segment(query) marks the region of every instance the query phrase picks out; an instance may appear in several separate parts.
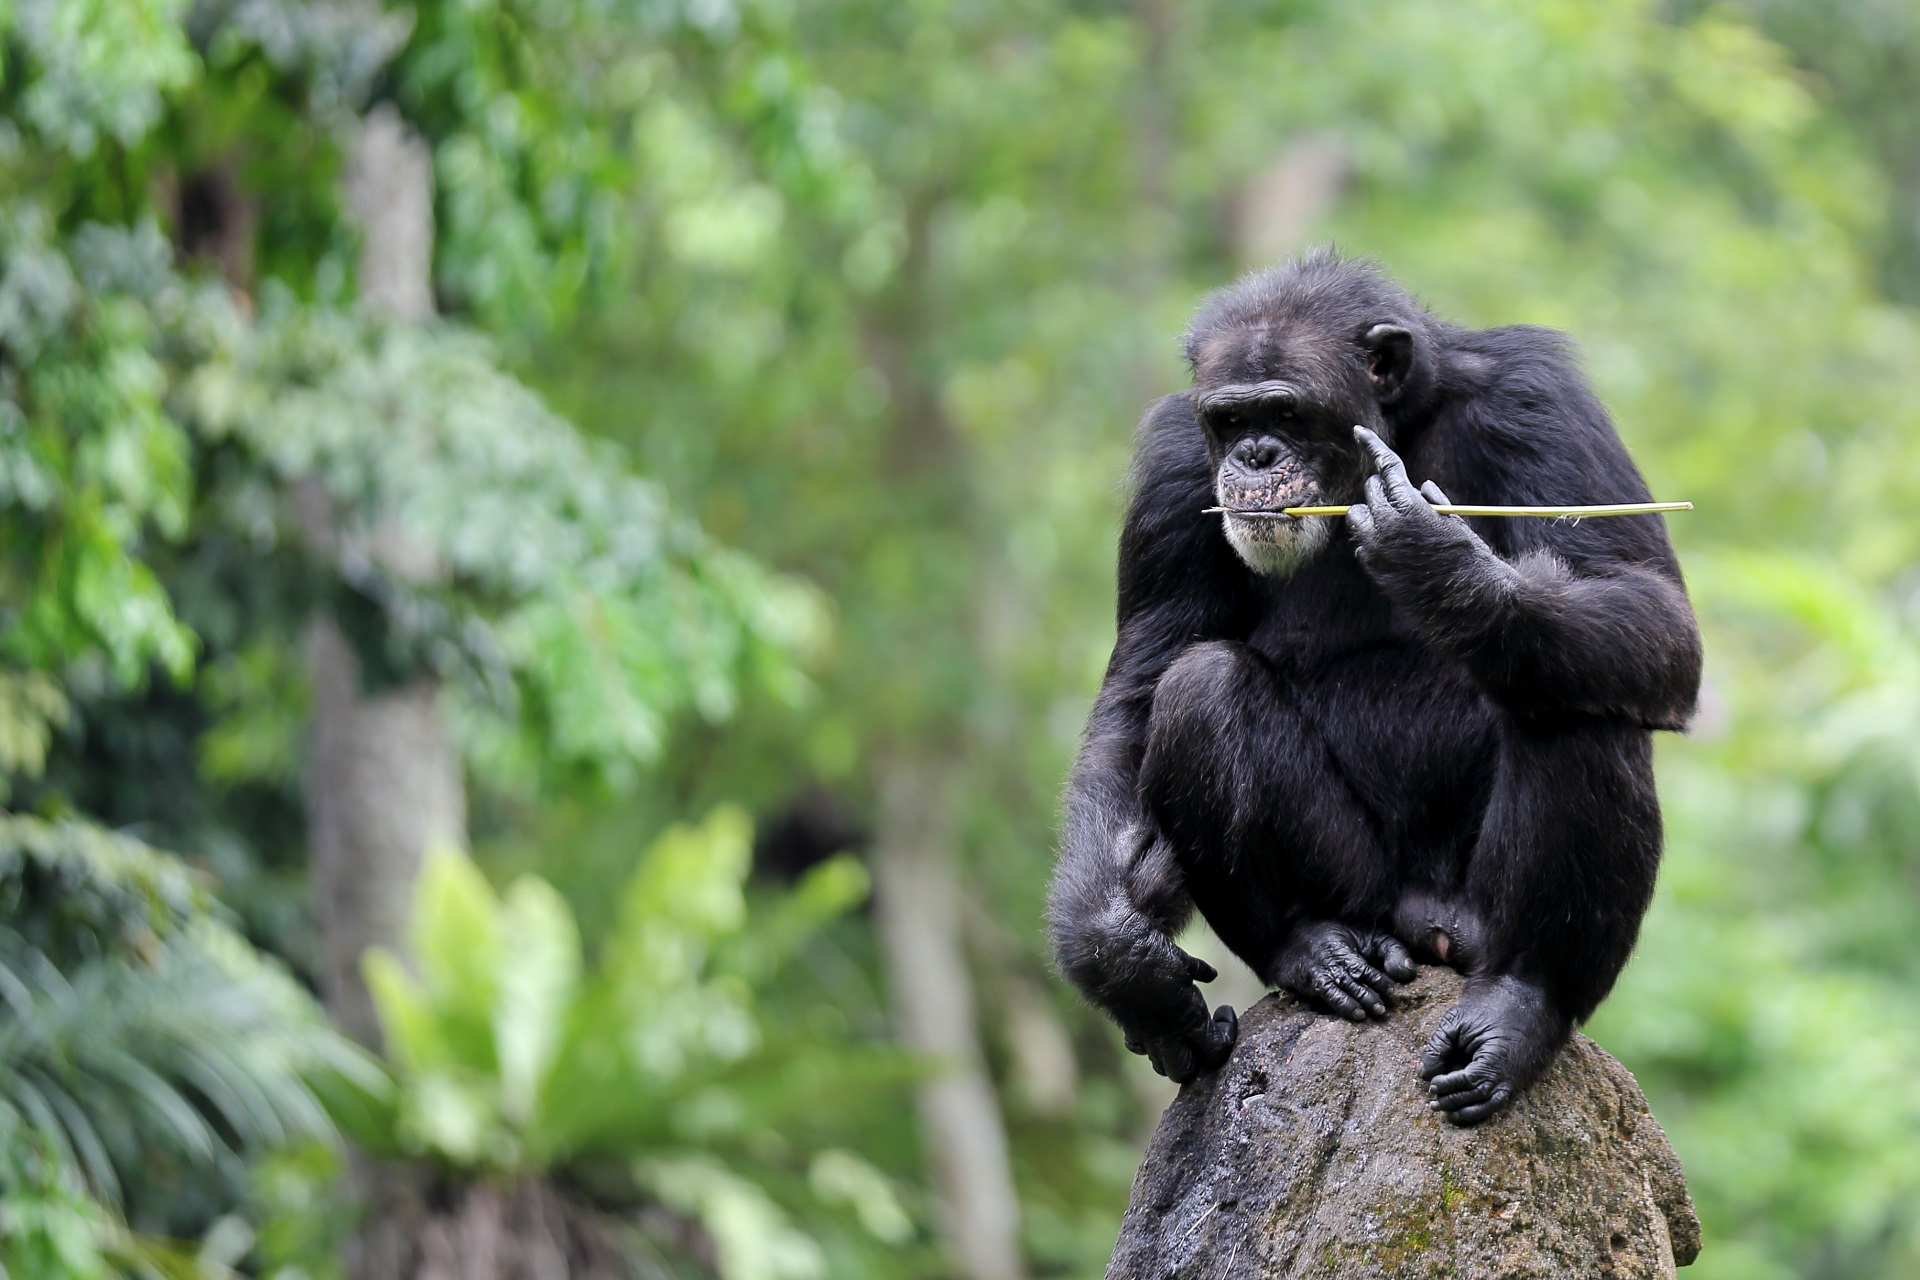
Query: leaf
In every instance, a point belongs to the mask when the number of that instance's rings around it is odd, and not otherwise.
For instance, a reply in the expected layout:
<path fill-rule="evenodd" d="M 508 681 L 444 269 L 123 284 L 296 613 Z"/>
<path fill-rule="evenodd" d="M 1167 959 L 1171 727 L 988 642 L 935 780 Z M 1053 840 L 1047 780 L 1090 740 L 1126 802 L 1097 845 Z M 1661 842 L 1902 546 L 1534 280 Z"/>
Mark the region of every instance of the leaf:
<path fill-rule="evenodd" d="M 900 1244 L 911 1238 L 914 1230 L 912 1220 L 900 1203 L 891 1179 L 871 1164 L 853 1153 L 842 1149 L 830 1149 L 817 1154 L 809 1168 L 809 1183 L 817 1197 L 828 1204 L 845 1204 L 852 1207 L 863 1227 L 877 1239 L 890 1244 Z"/>
<path fill-rule="evenodd" d="M 490 1070 L 494 1062 L 491 1026 L 503 958 L 499 902 L 484 876 L 464 852 L 449 843 L 429 849 L 420 873 L 408 935 L 412 959 L 418 964 L 422 986 L 447 1049 L 468 1067 Z"/>
<path fill-rule="evenodd" d="M 406 1070 L 419 1071 L 448 1063 L 452 1058 L 434 1011 L 419 986 L 392 953 L 382 948 L 371 948 L 362 958 L 361 969 L 380 1023 L 387 1054 Z"/>
<path fill-rule="evenodd" d="M 828 922 L 841 916 L 865 901 L 871 890 L 871 878 L 862 861 L 850 855 L 839 855 L 811 867 L 789 893 L 782 895 L 769 910 L 763 912 L 752 928 L 741 933 L 726 950 L 727 966 L 750 982 L 765 981 Z"/>
<path fill-rule="evenodd" d="M 484 1162 L 511 1165 L 511 1160 L 499 1160 L 502 1133 L 488 1080 L 453 1071 L 432 1071 L 413 1077 L 405 1083 L 401 1120 L 402 1142 L 418 1153 L 430 1153 L 458 1164 L 473 1166 Z"/>
<path fill-rule="evenodd" d="M 500 917 L 500 934 L 509 963 L 502 967 L 493 1018 L 494 1042 L 499 1071 L 502 1111 L 511 1122 L 525 1127 L 533 1123 L 542 1084 L 555 1056 L 580 979 L 582 965 L 578 930 L 563 897 L 545 882 L 529 875 L 516 881 L 508 890 Z"/>
<path fill-rule="evenodd" d="M 628 885 L 623 899 L 625 932 L 643 931 L 649 922 L 702 939 L 733 932 L 744 922 L 746 907 L 741 888 L 751 861 L 751 820 L 737 806 L 725 805 L 716 808 L 700 826 L 674 825 L 654 841 Z"/>
<path fill-rule="evenodd" d="M 759 1186 L 739 1176 L 711 1157 L 690 1156 L 642 1161 L 635 1168 L 637 1179 L 673 1208 L 696 1218 L 714 1239 L 721 1280 L 813 1280 L 826 1274 L 826 1257 L 813 1239 L 792 1226 L 785 1213 Z"/>

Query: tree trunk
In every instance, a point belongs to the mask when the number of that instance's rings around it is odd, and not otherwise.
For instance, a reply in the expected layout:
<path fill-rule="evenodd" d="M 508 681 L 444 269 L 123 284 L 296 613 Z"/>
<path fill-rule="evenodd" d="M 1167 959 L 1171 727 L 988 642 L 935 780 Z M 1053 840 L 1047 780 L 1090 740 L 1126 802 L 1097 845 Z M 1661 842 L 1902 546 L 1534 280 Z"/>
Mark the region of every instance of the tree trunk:
<path fill-rule="evenodd" d="M 909 1049 L 937 1063 L 937 1073 L 917 1091 L 919 1120 L 939 1204 L 942 1231 L 966 1280 L 1018 1280 L 1024 1273 L 1018 1241 L 1019 1207 L 1009 1168 L 1006 1137 L 976 1032 L 972 983 L 963 951 L 960 891 L 950 861 L 950 820 L 937 766 L 909 758 L 882 767 L 880 809 L 873 850 L 878 925 L 892 991 L 897 1032 Z"/>
<path fill-rule="evenodd" d="M 432 156 L 428 147 L 389 104 L 372 109 L 362 121 L 343 174 L 343 199 L 361 231 L 357 282 L 361 308 L 369 314 L 399 321 L 424 322 L 433 316 L 432 272 L 433 224 Z"/>
<path fill-rule="evenodd" d="M 1313 232 L 1334 209 L 1349 175 L 1350 162 L 1339 140 L 1329 135 L 1307 134 L 1292 141 L 1282 153 L 1241 190 L 1233 210 L 1235 248 L 1243 267 L 1267 267 L 1304 248 Z"/>
<path fill-rule="evenodd" d="M 423 854 L 435 844 L 465 842 L 465 801 L 459 757 L 447 737 L 438 708 L 438 682 L 427 677 L 371 696 L 362 689 L 360 668 L 348 640 L 332 619 L 318 614 L 306 626 L 306 655 L 313 696 L 306 798 L 313 875 L 323 953 L 322 991 L 336 1024 L 361 1043 L 378 1048 L 379 1029 L 360 969 L 361 957 L 370 946 L 400 947 Z"/>
<path fill-rule="evenodd" d="M 323 952 L 322 993 L 339 1026 L 364 1044 L 378 1047 L 378 1028 L 360 970 L 361 956 L 369 946 L 399 947 L 410 910 L 423 853 L 437 842 L 465 843 L 465 799 L 459 760 L 439 715 L 437 681 L 428 675 L 370 696 L 351 645 L 332 618 L 316 613 L 304 638 L 314 705 L 305 788 L 313 877 Z M 362 305 L 369 313 L 406 322 L 431 318 L 432 181 L 430 152 L 391 108 L 382 106 L 366 116 L 347 162 L 343 196 L 361 231 L 360 282 Z M 323 553 L 334 537 L 332 513 L 322 491 L 313 485 L 299 495 L 305 534 Z"/>
<path fill-rule="evenodd" d="M 624 1255 L 621 1225 L 540 1180 L 525 1179 L 506 1184 L 441 1182 L 424 1167 L 385 1166 L 382 1173 L 386 1195 L 379 1217 L 355 1244 L 354 1273 L 360 1280 L 626 1280 L 635 1273 Z"/>
<path fill-rule="evenodd" d="M 897 1033 L 907 1048 L 938 1063 L 939 1073 L 918 1089 L 919 1134 L 930 1166 L 941 1233 L 965 1280 L 1020 1280 L 1019 1207 L 1009 1164 L 1006 1134 L 977 1033 L 975 995 L 963 943 L 964 927 L 954 863 L 952 812 L 944 789 L 952 758 L 929 741 L 962 737 L 945 710 L 928 717 L 902 716 L 895 733 L 919 746 L 878 751 L 873 773 L 879 809 L 873 844 L 877 921 Z M 927 317 L 936 314 L 929 284 L 933 224 L 940 194 L 927 189 L 906 200 L 907 237 L 898 288 L 867 317 L 862 336 L 869 358 L 888 384 L 894 407 L 880 464 L 903 507 L 929 528 L 964 527 L 968 501 L 964 449 L 942 405 L 938 384 L 927 375 Z M 947 611 L 956 636 L 965 634 L 967 611 L 950 598 L 924 604 Z"/>

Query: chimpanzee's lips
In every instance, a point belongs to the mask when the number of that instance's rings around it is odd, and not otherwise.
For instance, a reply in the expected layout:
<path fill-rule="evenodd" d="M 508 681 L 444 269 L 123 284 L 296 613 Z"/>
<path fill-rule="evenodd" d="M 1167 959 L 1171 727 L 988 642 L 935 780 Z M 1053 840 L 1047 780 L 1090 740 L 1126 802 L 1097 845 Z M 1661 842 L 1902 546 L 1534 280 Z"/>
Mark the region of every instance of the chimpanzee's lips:
<path fill-rule="evenodd" d="M 1253 517 L 1259 518 L 1286 519 L 1290 520 L 1299 518 L 1279 509 L 1222 507 L 1207 508 L 1206 514 L 1216 513 L 1239 518 Z"/>

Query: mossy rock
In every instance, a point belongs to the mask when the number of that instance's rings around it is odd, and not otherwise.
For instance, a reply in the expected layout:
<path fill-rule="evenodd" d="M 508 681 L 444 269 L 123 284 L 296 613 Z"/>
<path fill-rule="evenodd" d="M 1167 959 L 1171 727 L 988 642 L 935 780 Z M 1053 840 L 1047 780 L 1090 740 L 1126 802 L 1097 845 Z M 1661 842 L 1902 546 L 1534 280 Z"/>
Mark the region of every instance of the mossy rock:
<path fill-rule="evenodd" d="M 1679 1162 L 1631 1073 L 1586 1037 L 1576 1035 L 1542 1079 L 1513 1105 L 1476 1129 L 1453 1128 L 1432 1111 L 1416 1072 L 1420 1049 L 1461 990 L 1461 978 L 1447 970 L 1427 969 L 1401 992 L 1387 1021 L 1356 1025 L 1319 1013 L 1285 994 L 1266 997 L 1241 1019 L 1239 1042 L 1225 1067 L 1186 1086 L 1164 1115 L 1137 1176 L 1108 1274 L 1109 1280 L 1271 1280 L 1336 1276 L 1343 1280 L 1524 1280 L 1588 1276 L 1619 1280 L 1671 1276 L 1698 1254 L 1701 1234 Z"/>

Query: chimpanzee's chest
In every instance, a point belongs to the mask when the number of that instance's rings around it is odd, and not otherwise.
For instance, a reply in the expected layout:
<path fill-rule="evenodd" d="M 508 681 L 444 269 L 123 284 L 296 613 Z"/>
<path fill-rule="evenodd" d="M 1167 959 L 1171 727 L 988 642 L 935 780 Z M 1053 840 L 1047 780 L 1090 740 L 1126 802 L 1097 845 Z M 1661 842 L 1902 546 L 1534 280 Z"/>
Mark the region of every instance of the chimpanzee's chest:
<path fill-rule="evenodd" d="M 1322 744 L 1335 771 L 1379 822 L 1382 836 L 1401 851 L 1461 846 L 1477 832 L 1491 784 L 1498 746 L 1498 713 L 1460 665 L 1430 648 L 1366 578 L 1344 545 L 1330 547 L 1317 569 L 1272 586 L 1266 608 L 1248 638 L 1249 645 L 1267 658 L 1281 694 L 1279 714 L 1298 715 L 1302 729 Z"/>

